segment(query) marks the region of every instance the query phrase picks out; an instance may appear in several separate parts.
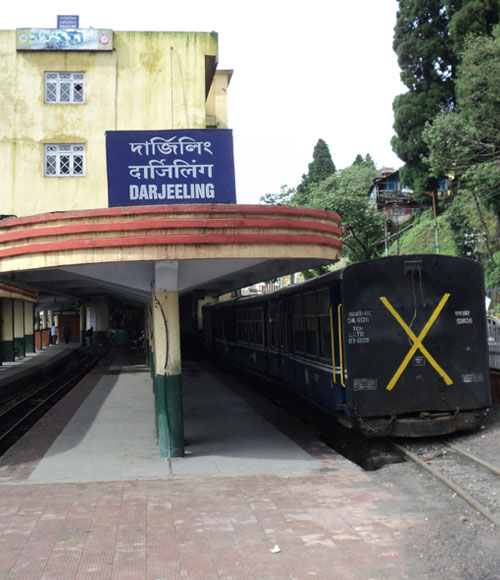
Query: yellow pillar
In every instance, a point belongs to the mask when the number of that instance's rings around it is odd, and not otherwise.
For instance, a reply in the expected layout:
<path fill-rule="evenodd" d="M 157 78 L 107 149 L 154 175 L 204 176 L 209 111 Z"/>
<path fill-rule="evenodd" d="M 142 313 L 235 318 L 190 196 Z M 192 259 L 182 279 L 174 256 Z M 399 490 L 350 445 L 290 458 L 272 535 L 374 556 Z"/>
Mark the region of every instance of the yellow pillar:
<path fill-rule="evenodd" d="M 10 298 L 3 298 L 1 301 L 1 361 L 11 361 L 15 360 L 14 355 L 14 310 L 13 306 L 14 300 Z"/>
<path fill-rule="evenodd" d="M 15 354 L 20 357 L 25 357 L 25 320 L 24 301 L 20 299 L 16 299 L 13 301 L 14 313 L 14 344 Z"/>
<path fill-rule="evenodd" d="M 158 434 L 158 442 L 161 457 L 179 457 L 184 455 L 184 441 L 181 366 L 179 307 L 178 292 L 162 291 L 154 293 L 151 306 L 152 320 L 152 326 L 154 377 L 153 376 L 155 397 Z"/>
<path fill-rule="evenodd" d="M 82 305 L 81 307 L 80 305 L 80 344 L 85 346 L 86 342 L 85 338 L 86 326 L 86 307 Z"/>
<path fill-rule="evenodd" d="M 25 352 L 35 352 L 35 348 L 34 333 L 35 329 L 34 308 L 34 303 L 28 301 L 24 301 L 24 332 Z"/>

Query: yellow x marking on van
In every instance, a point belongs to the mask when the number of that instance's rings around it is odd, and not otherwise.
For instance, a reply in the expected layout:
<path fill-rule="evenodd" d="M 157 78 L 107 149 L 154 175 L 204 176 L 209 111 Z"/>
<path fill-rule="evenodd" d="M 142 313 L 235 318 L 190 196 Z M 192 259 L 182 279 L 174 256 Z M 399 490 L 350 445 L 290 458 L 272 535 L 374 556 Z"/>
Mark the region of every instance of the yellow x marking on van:
<path fill-rule="evenodd" d="M 439 315 L 451 294 L 445 293 L 429 319 L 420 333 L 418 338 L 385 297 L 379 297 L 384 305 L 391 313 L 408 335 L 413 342 L 412 346 L 394 375 L 386 387 L 387 390 L 391 391 L 411 360 L 416 351 L 420 350 L 425 357 L 442 378 L 448 386 L 454 383 L 440 366 L 424 346 L 422 342 Z"/>

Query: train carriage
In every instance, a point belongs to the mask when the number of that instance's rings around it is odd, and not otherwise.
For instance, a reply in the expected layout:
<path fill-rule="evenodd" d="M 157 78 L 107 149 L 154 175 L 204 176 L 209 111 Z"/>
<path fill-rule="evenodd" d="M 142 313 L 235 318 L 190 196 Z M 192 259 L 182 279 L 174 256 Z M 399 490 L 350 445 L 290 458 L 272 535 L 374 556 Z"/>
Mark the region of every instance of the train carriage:
<path fill-rule="evenodd" d="M 204 312 L 205 343 L 215 354 L 240 366 L 281 381 L 303 396 L 370 435 L 420 436 L 442 434 L 477 427 L 484 411 L 491 403 L 485 318 L 483 273 L 480 264 L 468 259 L 431 255 L 413 255 L 384 258 L 352 265 L 344 269 L 267 295 L 237 299 L 206 306 Z"/>

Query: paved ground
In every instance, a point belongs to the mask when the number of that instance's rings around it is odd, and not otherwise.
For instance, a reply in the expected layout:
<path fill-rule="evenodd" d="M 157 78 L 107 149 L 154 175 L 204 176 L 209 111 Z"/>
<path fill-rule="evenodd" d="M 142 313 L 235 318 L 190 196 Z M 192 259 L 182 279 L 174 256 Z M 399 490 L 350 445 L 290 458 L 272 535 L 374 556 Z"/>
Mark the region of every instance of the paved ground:
<path fill-rule="evenodd" d="M 367 474 L 319 442 L 317 434 L 223 374 L 214 375 L 193 363 L 185 366 L 184 381 L 188 457 L 166 462 L 155 453 L 151 381 L 146 369 L 117 353 L 110 355 L 0 460 L 0 580 L 135 580 L 338 579 L 342 580 L 425 579 L 429 561 L 435 566 L 434 555 L 422 538 L 431 534 L 439 521 L 454 521 L 454 505 L 442 497 L 436 485 L 410 469 L 405 484 L 392 485 L 390 475 Z M 459 571 L 449 576 L 444 568 L 439 578 L 467 578 Z M 424 496 L 413 495 L 425 488 Z"/>

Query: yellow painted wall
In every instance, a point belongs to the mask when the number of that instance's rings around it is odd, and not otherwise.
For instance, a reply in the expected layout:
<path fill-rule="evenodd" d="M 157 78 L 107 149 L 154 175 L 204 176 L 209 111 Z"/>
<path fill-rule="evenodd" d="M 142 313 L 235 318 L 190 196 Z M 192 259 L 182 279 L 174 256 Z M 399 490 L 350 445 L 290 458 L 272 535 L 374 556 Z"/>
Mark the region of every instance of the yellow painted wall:
<path fill-rule="evenodd" d="M 105 130 L 156 130 L 184 128 L 205 128 L 207 116 L 206 57 L 217 59 L 217 33 L 149 32 L 114 32 L 114 48 L 112 52 L 16 51 L 16 31 L 0 31 L 0 172 L 2 179 L 0 198 L 0 214 L 23 216 L 47 212 L 108 207 L 105 147 Z M 86 147 L 86 175 L 82 177 L 44 177 L 44 143 L 84 143 Z M 44 73 L 48 71 L 85 72 L 85 104 L 44 104 Z M 217 105 L 221 112 L 216 114 L 224 120 L 226 113 L 225 102 Z"/>

